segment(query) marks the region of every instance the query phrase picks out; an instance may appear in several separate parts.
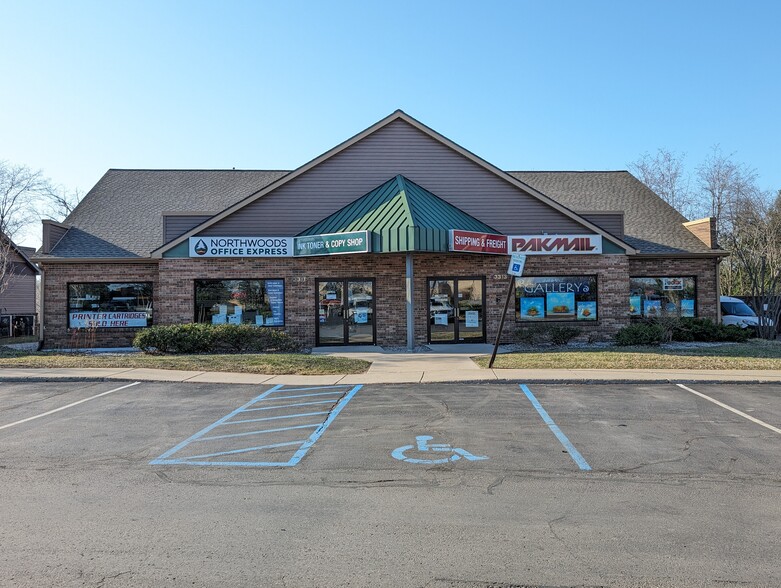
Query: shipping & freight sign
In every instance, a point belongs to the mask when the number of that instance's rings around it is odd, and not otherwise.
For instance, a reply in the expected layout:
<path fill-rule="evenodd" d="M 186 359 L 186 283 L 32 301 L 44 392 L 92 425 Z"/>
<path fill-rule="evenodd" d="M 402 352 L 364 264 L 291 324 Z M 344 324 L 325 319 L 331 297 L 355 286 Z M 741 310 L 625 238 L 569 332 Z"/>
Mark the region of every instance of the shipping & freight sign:
<path fill-rule="evenodd" d="M 189 237 L 189 257 L 291 257 L 293 253 L 293 237 L 207 237 Z"/>
<path fill-rule="evenodd" d="M 508 255 L 508 243 L 507 236 L 495 234 L 474 232 L 459 230 L 449 230 L 450 235 L 449 250 L 455 252 L 461 252 L 491 254 Z"/>
<path fill-rule="evenodd" d="M 602 254 L 602 235 L 589 235 L 522 235 L 509 237 L 509 251 L 523 253 L 529 255 L 560 255 L 583 254 Z"/>

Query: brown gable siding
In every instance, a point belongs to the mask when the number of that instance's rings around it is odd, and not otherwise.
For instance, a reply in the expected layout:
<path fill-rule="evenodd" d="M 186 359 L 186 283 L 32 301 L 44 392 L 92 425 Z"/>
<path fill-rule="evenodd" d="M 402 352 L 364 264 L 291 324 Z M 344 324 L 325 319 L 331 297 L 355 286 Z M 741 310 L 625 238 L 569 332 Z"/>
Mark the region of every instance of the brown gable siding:
<path fill-rule="evenodd" d="M 8 287 L 0 296 L 0 314 L 36 314 L 36 297 L 35 293 L 36 283 L 35 274 L 24 264 L 17 264 Z"/>
<path fill-rule="evenodd" d="M 624 239 L 624 214 L 619 212 L 597 212 L 593 213 L 578 213 L 584 218 L 616 237 L 620 239 Z"/>
<path fill-rule="evenodd" d="M 212 215 L 166 215 L 163 217 L 164 233 L 164 243 L 167 243 L 183 234 L 209 219 Z"/>
<path fill-rule="evenodd" d="M 402 174 L 465 212 L 504 233 L 584 233 L 584 227 L 565 215 L 551 208 L 403 121 L 398 119 L 272 192 L 203 231 L 204 235 L 243 235 L 247 234 L 294 235 L 314 224 L 398 174 Z"/>

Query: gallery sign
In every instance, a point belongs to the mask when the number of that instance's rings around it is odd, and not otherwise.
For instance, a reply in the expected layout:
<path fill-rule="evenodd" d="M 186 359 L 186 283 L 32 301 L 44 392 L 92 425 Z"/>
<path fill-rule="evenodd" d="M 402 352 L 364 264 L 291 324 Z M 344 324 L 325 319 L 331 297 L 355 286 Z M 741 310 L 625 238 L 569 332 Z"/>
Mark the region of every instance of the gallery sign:
<path fill-rule="evenodd" d="M 260 236 L 242 237 L 203 237 L 189 237 L 189 257 L 237 257 L 241 258 L 250 257 L 291 257 L 293 253 L 293 237 L 264 237 Z"/>
<path fill-rule="evenodd" d="M 593 234 L 587 235 L 522 235 L 509 237 L 509 253 L 520 252 L 530 255 L 561 255 L 584 254 L 602 254 L 602 236 Z"/>
<path fill-rule="evenodd" d="M 294 237 L 294 257 L 332 255 L 358 253 L 367 253 L 370 247 L 370 243 L 368 230 L 351 232 Z"/>
<path fill-rule="evenodd" d="M 508 238 L 504 235 L 457 230 L 449 230 L 449 250 L 453 252 L 459 252 L 508 255 Z"/>

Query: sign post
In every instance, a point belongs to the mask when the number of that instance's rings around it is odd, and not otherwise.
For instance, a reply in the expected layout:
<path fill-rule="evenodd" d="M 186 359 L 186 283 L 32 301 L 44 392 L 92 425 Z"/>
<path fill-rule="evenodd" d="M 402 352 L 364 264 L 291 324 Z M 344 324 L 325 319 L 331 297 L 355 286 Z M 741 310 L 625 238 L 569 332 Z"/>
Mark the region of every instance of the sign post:
<path fill-rule="evenodd" d="M 504 308 L 501 318 L 492 354 L 488 367 L 492 369 L 496 356 L 508 307 L 515 287 L 515 277 L 522 276 L 526 260 L 526 256 L 518 253 L 512 253 L 507 273 L 510 277 L 510 281 Z"/>

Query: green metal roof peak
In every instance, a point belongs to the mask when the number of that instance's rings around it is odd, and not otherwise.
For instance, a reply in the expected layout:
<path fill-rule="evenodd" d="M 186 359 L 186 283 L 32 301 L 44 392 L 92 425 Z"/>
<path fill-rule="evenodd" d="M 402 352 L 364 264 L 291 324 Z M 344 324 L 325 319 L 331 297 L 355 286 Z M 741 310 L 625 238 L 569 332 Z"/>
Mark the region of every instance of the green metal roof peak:
<path fill-rule="evenodd" d="M 424 251 L 442 252 L 448 250 L 449 230 L 454 229 L 497 234 L 497 231 L 401 175 L 397 175 L 370 192 L 359 198 L 300 234 L 304 235 L 323 234 L 365 230 L 372 234 L 372 251 L 376 253 L 393 252 Z"/>

